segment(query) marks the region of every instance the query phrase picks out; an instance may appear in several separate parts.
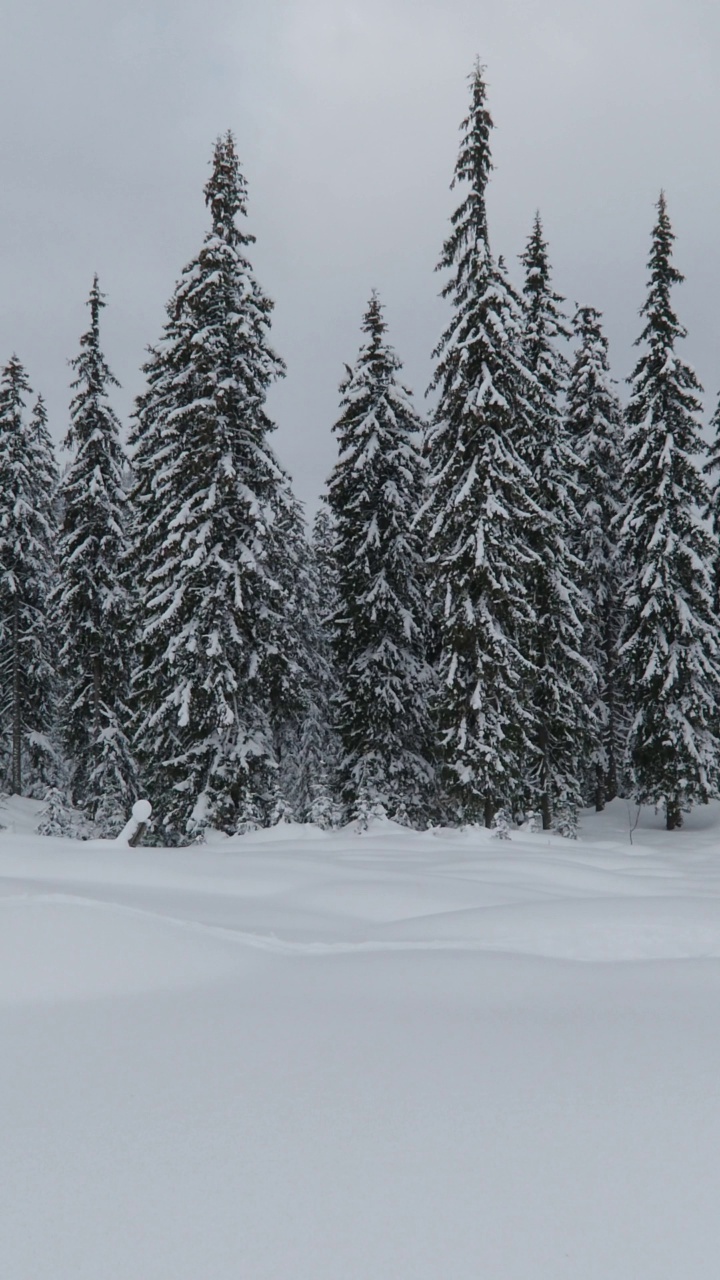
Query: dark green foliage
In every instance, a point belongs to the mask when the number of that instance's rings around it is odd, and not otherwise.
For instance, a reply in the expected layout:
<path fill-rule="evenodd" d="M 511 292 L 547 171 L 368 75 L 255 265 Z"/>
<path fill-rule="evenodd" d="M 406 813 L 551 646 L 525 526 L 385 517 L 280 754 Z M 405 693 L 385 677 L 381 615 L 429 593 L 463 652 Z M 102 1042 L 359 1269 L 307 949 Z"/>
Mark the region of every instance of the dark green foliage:
<path fill-rule="evenodd" d="M 524 695 L 535 668 L 527 652 L 532 613 L 527 584 L 539 561 L 530 544 L 530 532 L 543 518 L 532 473 L 518 452 L 518 436 L 526 419 L 530 378 L 523 362 L 521 311 L 500 263 L 492 257 L 488 237 L 485 192 L 490 169 L 490 119 L 482 70 L 478 64 L 471 77 L 471 107 L 462 127 L 462 141 L 453 184 L 464 184 L 467 192 L 454 215 L 439 267 L 453 272 L 442 293 L 453 303 L 453 317 L 435 353 L 438 363 L 432 385 L 440 392 L 426 446 L 430 472 L 430 493 L 426 515 L 433 575 L 439 676 L 436 716 L 445 785 L 459 820 L 491 822 L 497 807 L 517 805 L 522 795 L 523 779 L 532 747 L 533 719 Z"/>
<path fill-rule="evenodd" d="M 710 422 L 711 440 L 708 452 L 708 460 L 703 469 L 711 489 L 705 513 L 706 517 L 710 522 L 716 545 L 720 542 L 720 398 Z M 720 615 L 720 553 L 715 553 L 712 569 L 713 606 L 715 614 Z"/>
<path fill-rule="evenodd" d="M 591 307 L 580 307 L 575 316 L 574 325 L 578 346 L 570 377 L 567 400 L 567 427 L 577 455 L 577 506 L 579 522 L 574 551 L 582 567 L 582 581 L 588 604 L 585 619 L 583 651 L 597 673 L 596 694 L 592 717 L 593 744 L 590 756 L 589 793 L 598 811 L 618 794 L 621 784 L 627 726 L 618 649 L 624 576 L 617 545 L 618 532 L 617 517 L 622 504 L 623 414 L 613 386 L 608 363 L 608 344 L 602 329 L 600 313 Z"/>
<path fill-rule="evenodd" d="M 590 707 L 594 699 L 595 674 L 581 651 L 587 607 L 580 588 L 581 564 L 572 551 L 578 542 L 579 523 L 575 477 L 578 465 L 563 416 L 563 398 L 567 377 L 567 363 L 556 344 L 568 334 L 560 308 L 563 299 L 552 290 L 548 250 L 538 214 L 522 261 L 525 269 L 523 350 L 532 379 L 523 432 L 519 435 L 519 447 L 537 485 L 537 500 L 546 517 L 533 525 L 529 538 L 536 560 L 527 582 L 533 617 L 527 653 L 534 670 L 528 689 L 534 720 L 533 739 L 536 750 L 527 773 L 530 806 L 540 808 L 546 829 L 557 819 L 565 832 L 573 826 L 572 816 L 582 802 L 581 784 L 583 765 L 590 747 Z"/>
<path fill-rule="evenodd" d="M 81 339 L 79 355 L 71 362 L 76 374 L 65 447 L 74 453 L 61 485 L 63 520 L 60 548 L 61 576 L 55 601 L 62 640 L 59 661 L 63 683 L 62 734 L 70 769 L 72 802 L 94 819 L 103 835 L 114 835 L 123 827 L 136 793 L 136 770 L 128 738 L 130 727 L 129 692 L 131 637 L 130 603 L 122 572 L 127 558 L 126 497 L 123 486 L 125 459 L 120 440 L 120 425 L 107 397 L 110 388 L 117 385 L 100 347 L 100 313 L 105 304 L 96 277 L 89 297 L 90 327 Z"/>
<path fill-rule="evenodd" d="M 30 389 L 24 368 L 15 355 L 3 371 L 0 386 L 0 691 L 4 737 L 10 748 L 2 764 L 11 790 L 16 793 L 44 794 L 46 782 L 53 782 L 58 768 L 53 738 L 56 715 L 56 639 L 50 619 L 49 600 L 55 573 L 55 549 L 57 533 L 53 501 L 57 486 L 57 472 L 42 399 L 37 404 L 30 422 L 25 411 Z"/>
<path fill-rule="evenodd" d="M 676 345 L 686 335 L 671 304 L 671 289 L 684 279 L 672 264 L 673 233 L 664 200 L 661 194 L 649 262 L 650 284 L 642 312 L 646 324 L 637 342 L 646 348 L 632 374 L 623 487 L 626 499 L 621 528 L 621 552 L 628 570 L 622 650 L 626 664 L 633 713 L 629 749 L 637 800 L 664 806 L 668 830 L 681 825 L 683 812 L 716 792 L 718 781 L 718 743 L 713 731 L 720 685 L 720 657 L 717 618 L 713 610 L 711 568 L 717 544 L 701 523 L 697 512 L 708 506 L 709 493 L 699 467 L 705 451 L 700 428 L 700 386 L 692 369 L 676 354 Z"/>
<path fill-rule="evenodd" d="M 426 659 L 427 617 L 422 548 L 415 523 L 422 496 L 423 481 L 420 442 L 421 423 L 399 381 L 400 362 L 385 338 L 387 329 L 377 295 L 373 294 L 361 325 L 366 338 L 357 361 L 342 384 L 341 416 L 335 426 L 340 455 L 329 481 L 327 500 L 332 515 L 335 568 L 335 607 L 331 623 L 332 647 L 337 685 L 334 698 L 334 718 L 342 748 L 338 771 L 338 787 L 347 818 L 363 822 L 374 812 L 414 825 L 426 822 L 430 808 L 433 776 L 427 709 L 431 675 Z"/>
<path fill-rule="evenodd" d="M 245 216 L 246 188 L 231 134 L 216 143 L 211 177 L 204 192 L 212 221 L 198 256 L 186 267 L 168 307 L 164 335 L 145 366 L 148 388 L 139 400 L 133 437 L 135 455 L 133 575 L 139 589 L 141 629 L 136 680 L 136 738 L 154 807 L 158 838 L 176 843 L 199 837 L 209 824 L 227 832 L 270 820 L 277 809 L 276 756 L 278 710 L 296 678 L 283 644 L 289 605 L 280 570 L 285 539 L 296 535 L 288 526 L 287 481 L 267 442 L 272 425 L 265 410 L 265 393 L 284 367 L 267 343 L 272 305 L 254 279 L 245 251 L 253 239 L 237 223 Z"/>
<path fill-rule="evenodd" d="M 281 718 L 280 731 L 284 740 L 284 749 L 280 755 L 281 791 L 290 817 L 301 822 L 312 822 L 324 827 L 336 826 L 343 816 L 333 790 L 340 746 L 331 724 L 330 703 L 337 686 L 331 649 L 329 621 L 335 596 L 328 575 L 334 578 L 332 536 L 327 508 L 323 506 L 314 524 L 312 541 L 308 542 L 303 534 L 297 545 L 301 554 L 294 568 L 295 582 L 291 593 L 292 639 L 295 646 L 299 676 L 296 693 L 291 702 L 292 715 Z"/>

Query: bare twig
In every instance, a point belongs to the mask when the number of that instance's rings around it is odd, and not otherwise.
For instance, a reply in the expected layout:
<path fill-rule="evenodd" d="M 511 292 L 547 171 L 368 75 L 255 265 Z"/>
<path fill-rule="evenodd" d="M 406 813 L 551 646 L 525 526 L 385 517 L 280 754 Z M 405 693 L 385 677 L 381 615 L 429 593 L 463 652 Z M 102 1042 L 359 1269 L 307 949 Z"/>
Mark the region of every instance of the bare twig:
<path fill-rule="evenodd" d="M 630 844 L 633 845 L 633 833 L 637 828 L 642 807 L 642 804 L 638 804 L 637 811 L 634 823 L 629 826 L 629 834 Z M 628 802 L 628 817 L 630 820 L 630 806 Z"/>

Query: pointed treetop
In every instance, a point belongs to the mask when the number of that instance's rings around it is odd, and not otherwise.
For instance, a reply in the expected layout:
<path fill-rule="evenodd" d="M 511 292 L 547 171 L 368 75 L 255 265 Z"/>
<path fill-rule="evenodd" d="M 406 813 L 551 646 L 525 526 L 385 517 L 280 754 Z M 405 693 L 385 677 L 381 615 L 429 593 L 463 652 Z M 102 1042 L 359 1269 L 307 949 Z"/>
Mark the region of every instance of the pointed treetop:
<path fill-rule="evenodd" d="M 373 289 L 361 323 L 361 330 L 369 339 L 361 346 L 355 367 L 345 365 L 346 372 L 340 384 L 340 390 L 345 403 L 353 402 L 359 387 L 367 387 L 369 380 L 376 387 L 386 388 L 402 365 L 394 349 L 386 340 L 388 326 L 384 316 L 384 307 L 377 290 Z"/>
<path fill-rule="evenodd" d="M 679 455 L 685 455 L 688 466 L 687 483 L 698 499 L 702 486 L 691 457 L 706 451 L 700 435 L 702 405 L 700 399 L 702 388 L 694 371 L 676 352 L 676 342 L 686 337 L 687 331 L 678 318 L 671 301 L 671 288 L 685 279 L 672 263 L 674 235 L 668 214 L 665 197 L 662 191 L 657 204 L 658 216 L 653 230 L 650 256 L 648 261 L 649 285 L 646 300 L 640 311 L 647 321 L 635 344 L 645 347 L 629 380 L 632 390 L 626 416 L 631 429 L 630 454 L 634 457 L 636 447 L 642 460 L 642 473 L 652 488 L 656 485 L 659 472 L 676 467 Z M 667 438 L 673 446 L 647 450 L 648 433 L 654 430 L 660 431 L 659 443 Z M 666 501 L 672 503 L 681 496 L 683 488 L 673 470 L 674 479 L 666 494 Z M 633 484 L 639 477 L 633 472 Z"/>
<path fill-rule="evenodd" d="M 617 541 L 617 532 L 611 529 L 611 515 L 619 505 L 618 483 L 621 470 L 623 412 L 615 390 L 615 382 L 610 373 L 608 341 L 603 329 L 601 312 L 591 305 L 577 306 L 573 322 L 573 331 L 578 341 L 567 391 L 567 422 L 580 466 L 581 482 L 580 506 L 584 514 L 580 539 L 586 545 L 594 534 L 610 548 Z M 600 566 L 604 575 L 608 572 L 609 562 Z"/>
<path fill-rule="evenodd" d="M 579 337 L 586 333 L 593 336 L 597 335 L 607 348 L 607 340 L 602 329 L 602 313 L 594 306 L 587 304 L 577 304 L 573 321 L 573 333 Z"/>
<path fill-rule="evenodd" d="M 455 292 L 462 295 L 471 269 L 471 255 L 489 258 L 489 244 L 485 193 L 492 167 L 490 138 L 493 122 L 486 105 L 486 87 L 483 68 L 477 59 L 469 79 L 471 87 L 470 112 L 460 125 L 462 137 L 451 189 L 460 183 L 468 183 L 469 191 L 451 218 L 452 230 L 443 247 L 443 252 L 437 270 L 456 266 L 455 278 L 443 288 L 443 297 Z"/>
<path fill-rule="evenodd" d="M 2 384 L 0 390 L 0 402 L 10 410 L 11 420 L 15 426 L 20 424 L 20 414 L 25 405 L 24 394 L 30 394 L 31 390 L 26 371 L 17 355 L 13 353 L 2 373 Z"/>
<path fill-rule="evenodd" d="M 652 273 L 654 267 L 662 263 L 665 267 L 669 267 L 669 261 L 672 256 L 672 245 L 676 237 L 673 231 L 668 213 L 665 192 L 661 190 L 656 206 L 658 216 L 653 232 L 653 244 L 649 264 Z M 685 278 L 674 268 L 669 268 L 671 276 L 675 282 L 682 282 Z"/>
<path fill-rule="evenodd" d="M 216 140 L 212 163 L 212 174 L 204 189 L 206 203 L 211 212 L 213 232 L 230 243 L 252 243 L 255 237 L 239 232 L 234 219 L 239 215 L 246 216 L 247 190 L 245 179 L 241 171 L 233 134 L 229 129 L 226 134 Z"/>
<path fill-rule="evenodd" d="M 668 213 L 665 195 L 662 190 L 656 205 L 658 213 L 657 220 L 653 230 L 651 250 L 648 265 L 650 276 L 650 286 L 647 298 L 639 313 L 648 317 L 648 323 L 634 345 L 640 345 L 652 336 L 671 345 L 675 339 L 686 337 L 686 331 L 675 316 L 670 304 L 670 292 L 673 285 L 683 283 L 684 277 L 672 263 L 673 247 L 675 237 Z"/>
<path fill-rule="evenodd" d="M 100 290 L 98 276 L 96 272 L 86 306 L 90 308 L 91 319 L 90 326 L 80 339 L 80 352 L 69 363 L 77 374 L 70 386 L 76 391 L 71 404 L 71 421 L 62 446 L 67 449 L 80 445 L 88 432 L 92 434 L 96 424 L 93 412 L 85 413 L 86 406 L 93 405 L 96 411 L 99 404 L 104 404 L 109 386 L 120 387 L 119 382 L 108 366 L 100 346 L 100 310 L 106 306 L 105 295 Z M 104 406 L 103 411 L 108 413 L 114 420 L 114 416 L 108 406 Z"/>
<path fill-rule="evenodd" d="M 373 288 L 361 325 L 361 331 L 368 335 L 369 341 L 360 354 L 360 363 L 365 364 L 386 363 L 389 349 L 386 345 L 384 339 L 387 332 L 388 326 L 384 316 L 384 306 L 381 301 L 377 290 Z"/>
<path fill-rule="evenodd" d="M 92 330 L 96 336 L 99 332 L 99 314 L 101 309 L 105 307 L 105 295 L 100 291 L 98 273 L 96 272 L 93 278 L 93 282 L 89 296 L 86 305 L 90 307 Z"/>
<path fill-rule="evenodd" d="M 370 334 L 374 337 L 383 333 L 387 330 L 387 324 L 383 317 L 384 305 L 380 299 L 378 290 L 373 287 L 362 323 L 362 331 Z"/>
<path fill-rule="evenodd" d="M 106 296 L 99 288 L 99 275 L 95 272 L 91 289 L 85 304 L 90 310 L 91 321 L 89 330 L 83 334 L 80 340 L 81 352 L 85 350 L 94 351 L 99 350 L 100 311 L 106 307 Z M 81 356 L 74 361 L 70 361 L 71 365 L 77 366 Z M 111 380 L 114 381 L 111 374 Z"/>
<path fill-rule="evenodd" d="M 486 84 L 484 76 L 486 70 L 477 56 L 473 68 L 468 78 L 471 88 L 471 101 L 469 113 L 461 123 L 462 140 L 452 185 L 453 189 L 458 182 L 469 182 L 476 197 L 484 195 L 492 165 L 490 146 L 490 134 L 494 124 L 486 103 Z"/>
<path fill-rule="evenodd" d="M 575 400 L 584 407 L 588 397 L 599 396 L 607 408 L 611 408 L 613 420 L 619 424 L 622 414 L 619 401 L 613 389 L 615 382 L 610 373 L 609 356 L 609 343 L 604 331 L 602 314 L 594 305 L 577 305 L 573 321 L 573 333 L 579 342 L 572 368 L 571 382 L 568 391 L 570 414 L 572 418 Z M 594 419 L 592 425 L 597 425 Z"/>
<path fill-rule="evenodd" d="M 544 391 L 555 401 L 560 392 L 568 370 L 566 359 L 556 345 L 558 339 L 569 339 L 570 333 L 562 307 L 565 299 L 553 290 L 547 240 L 545 238 L 540 213 L 536 212 L 531 233 L 525 251 L 519 256 L 526 272 L 523 287 L 525 317 L 524 322 L 524 348 L 527 365 Z"/>
<path fill-rule="evenodd" d="M 33 415 L 38 421 L 43 423 L 47 422 L 48 415 L 45 400 L 41 393 L 37 393 L 36 399 L 33 411 Z"/>
<path fill-rule="evenodd" d="M 560 336 L 569 337 L 570 333 L 564 323 L 564 319 L 559 309 L 565 298 L 553 291 L 551 285 L 551 270 L 548 251 L 548 243 L 545 237 L 540 212 L 536 211 L 531 232 L 525 250 L 519 257 L 525 269 L 525 280 L 523 286 L 523 292 L 527 300 L 526 305 L 531 323 L 542 312 L 545 325 L 551 324 L 546 336 L 550 338 Z"/>
<path fill-rule="evenodd" d="M 524 254 L 520 255 L 520 260 L 530 267 L 534 267 L 536 272 L 544 271 L 545 275 L 549 274 L 548 252 L 548 245 L 544 235 L 544 230 L 540 210 L 536 209 L 531 231 Z M 526 285 L 525 292 L 529 292 Z"/>
<path fill-rule="evenodd" d="M 46 447 L 48 454 L 54 465 L 54 453 L 47 426 L 48 420 L 48 414 L 46 404 L 42 395 L 38 393 L 33 407 L 30 425 L 30 430 L 33 434 L 36 442 Z"/>

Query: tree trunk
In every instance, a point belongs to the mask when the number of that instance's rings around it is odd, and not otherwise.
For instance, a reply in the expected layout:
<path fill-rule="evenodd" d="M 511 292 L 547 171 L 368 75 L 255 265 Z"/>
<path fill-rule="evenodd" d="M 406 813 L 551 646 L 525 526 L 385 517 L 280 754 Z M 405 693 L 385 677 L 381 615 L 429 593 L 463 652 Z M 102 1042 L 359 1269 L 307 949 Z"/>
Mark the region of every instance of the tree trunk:
<path fill-rule="evenodd" d="M 605 664 L 606 676 L 604 698 L 608 711 L 608 723 L 606 727 L 605 742 L 607 753 L 607 766 L 604 772 L 605 794 L 605 801 L 610 802 L 618 796 L 618 763 L 615 753 L 618 727 L 617 690 L 617 638 L 611 625 L 610 619 L 606 617 L 604 631 Z"/>
<path fill-rule="evenodd" d="M 610 748 L 608 760 L 608 767 L 605 776 L 605 798 L 608 802 L 614 800 L 618 795 L 618 770 L 613 749 Z"/>
<path fill-rule="evenodd" d="M 675 796 L 667 799 L 666 804 L 666 830 L 670 831 L 680 829 L 683 823 L 682 812 L 678 797 Z"/>
<path fill-rule="evenodd" d="M 484 803 L 484 824 L 486 828 L 492 828 L 495 812 L 495 805 L 490 797 L 486 797 Z"/>
<path fill-rule="evenodd" d="M 596 812 L 604 811 L 606 800 L 606 783 L 605 772 L 601 765 L 596 765 L 595 807 Z"/>
<path fill-rule="evenodd" d="M 553 818 L 551 796 L 551 770 L 548 755 L 548 734 L 544 723 L 541 723 L 538 738 L 538 742 L 542 755 L 542 764 L 540 774 L 540 785 L 541 789 L 540 808 L 543 830 L 550 830 Z"/>
<path fill-rule="evenodd" d="M 101 674 L 100 669 L 100 658 L 96 655 L 93 659 L 93 725 L 95 734 L 96 742 L 99 736 L 100 730 L 100 678 Z"/>

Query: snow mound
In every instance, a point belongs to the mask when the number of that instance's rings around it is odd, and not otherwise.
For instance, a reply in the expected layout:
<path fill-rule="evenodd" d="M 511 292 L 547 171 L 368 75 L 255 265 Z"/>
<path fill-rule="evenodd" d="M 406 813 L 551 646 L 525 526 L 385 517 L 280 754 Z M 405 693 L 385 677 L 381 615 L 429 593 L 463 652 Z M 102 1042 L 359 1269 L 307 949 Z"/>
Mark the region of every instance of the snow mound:
<path fill-rule="evenodd" d="M 663 959 L 720 958 L 720 902 L 691 899 L 641 899 L 603 898 L 593 901 L 568 900 L 559 903 L 504 906 L 490 910 L 481 908 L 425 916 L 385 927 L 382 934 L 388 940 L 451 946 L 585 962 L 617 963 Z"/>
<path fill-rule="evenodd" d="M 289 826 L 188 849 L 132 848 L 34 835 L 38 805 L 13 799 L 0 818 L 0 1084 L 4 1110 L 0 1189 L 3 1280 L 237 1280 L 479 1280 L 717 1280 L 720 1251 L 716 1174 L 720 1141 L 720 804 L 693 813 L 683 831 L 667 836 L 653 812 L 635 815 L 616 802 L 603 816 L 586 815 L 578 841 L 518 831 L 502 846 L 484 830 L 413 832 L 378 823 L 367 835 Z"/>
<path fill-rule="evenodd" d="M 53 897 L 0 897 L 0 1005 L 74 1001 L 193 986 L 215 980 L 238 970 L 237 953 L 216 938 L 204 936 L 169 921 L 121 908 L 59 896 Z"/>

